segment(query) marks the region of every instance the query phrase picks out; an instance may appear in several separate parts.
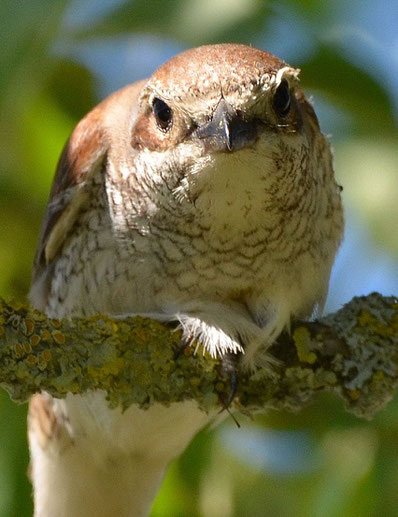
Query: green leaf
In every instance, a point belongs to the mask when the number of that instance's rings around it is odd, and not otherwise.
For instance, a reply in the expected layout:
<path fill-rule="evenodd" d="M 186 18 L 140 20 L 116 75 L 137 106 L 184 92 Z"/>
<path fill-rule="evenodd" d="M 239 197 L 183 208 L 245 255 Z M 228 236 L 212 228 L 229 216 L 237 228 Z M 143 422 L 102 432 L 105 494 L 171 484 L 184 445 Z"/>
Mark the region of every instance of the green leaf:
<path fill-rule="evenodd" d="M 301 76 L 303 87 L 321 91 L 326 95 L 331 102 L 344 111 L 352 115 L 356 122 L 358 134 L 375 134 L 380 135 L 380 133 L 394 134 L 396 130 L 395 122 L 393 116 L 391 102 L 385 90 L 368 74 L 353 65 L 343 58 L 335 48 L 322 46 L 313 58 L 304 64 Z"/>

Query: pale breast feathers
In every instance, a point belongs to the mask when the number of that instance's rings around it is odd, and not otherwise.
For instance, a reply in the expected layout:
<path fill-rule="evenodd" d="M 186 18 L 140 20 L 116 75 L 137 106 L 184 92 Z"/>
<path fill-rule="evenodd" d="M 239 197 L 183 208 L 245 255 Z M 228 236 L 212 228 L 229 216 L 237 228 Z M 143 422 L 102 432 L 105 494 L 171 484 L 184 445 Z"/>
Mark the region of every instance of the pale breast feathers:
<path fill-rule="evenodd" d="M 49 292 L 52 274 L 52 265 L 72 230 L 81 213 L 90 201 L 92 179 L 97 175 L 102 174 L 105 169 L 109 150 L 113 139 L 115 139 L 114 130 L 118 125 L 121 115 L 127 118 L 142 83 L 140 82 L 126 87 L 107 98 L 83 118 L 76 127 L 66 144 L 58 163 L 49 199 L 42 226 L 34 262 L 31 297 L 37 308 L 44 309 Z"/>

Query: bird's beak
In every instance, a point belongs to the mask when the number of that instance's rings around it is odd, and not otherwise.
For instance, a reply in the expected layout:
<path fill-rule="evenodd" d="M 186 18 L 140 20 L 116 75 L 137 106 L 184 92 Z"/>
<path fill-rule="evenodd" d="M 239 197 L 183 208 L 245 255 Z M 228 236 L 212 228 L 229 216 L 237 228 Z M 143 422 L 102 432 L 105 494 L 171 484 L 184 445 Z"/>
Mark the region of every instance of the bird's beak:
<path fill-rule="evenodd" d="M 223 99 L 221 99 L 209 122 L 199 127 L 195 132 L 196 137 L 200 139 L 207 151 L 220 151 L 231 152 L 252 145 L 256 141 L 257 135 L 256 125 L 254 120 L 246 120 L 239 114 Z"/>

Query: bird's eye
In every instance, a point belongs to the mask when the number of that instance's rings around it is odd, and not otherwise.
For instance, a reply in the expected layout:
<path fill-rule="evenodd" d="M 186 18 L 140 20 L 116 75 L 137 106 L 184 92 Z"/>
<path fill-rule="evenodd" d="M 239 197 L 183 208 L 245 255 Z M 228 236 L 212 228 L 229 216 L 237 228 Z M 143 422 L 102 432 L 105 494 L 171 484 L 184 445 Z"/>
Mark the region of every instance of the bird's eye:
<path fill-rule="evenodd" d="M 158 98 L 155 98 L 152 104 L 153 110 L 158 127 L 163 131 L 169 130 L 171 126 L 173 117 L 172 110 L 164 101 Z"/>
<path fill-rule="evenodd" d="M 291 97 L 290 93 L 289 84 L 287 80 L 283 79 L 276 90 L 273 100 L 273 108 L 275 112 L 278 116 L 283 118 L 287 116 L 290 110 L 291 104 Z"/>

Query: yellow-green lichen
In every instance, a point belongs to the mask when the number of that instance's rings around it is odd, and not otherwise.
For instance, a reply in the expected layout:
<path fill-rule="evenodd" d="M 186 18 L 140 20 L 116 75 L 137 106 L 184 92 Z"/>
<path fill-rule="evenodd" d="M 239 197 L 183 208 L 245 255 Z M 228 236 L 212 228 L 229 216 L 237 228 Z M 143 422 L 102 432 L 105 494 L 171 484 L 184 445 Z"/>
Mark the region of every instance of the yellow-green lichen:
<path fill-rule="evenodd" d="M 361 392 L 358 390 L 349 390 L 348 393 L 349 397 L 354 401 L 359 399 L 361 395 Z"/>
<path fill-rule="evenodd" d="M 28 336 L 32 334 L 35 328 L 35 324 L 33 320 L 31 318 L 27 318 L 23 320 L 22 324 L 23 330 L 26 336 Z"/>
<path fill-rule="evenodd" d="M 359 326 L 369 329 L 374 333 L 381 336 L 386 337 L 394 335 L 396 333 L 397 329 L 394 328 L 387 323 L 381 320 L 369 312 L 362 309 L 358 317 L 358 322 Z"/>
<path fill-rule="evenodd" d="M 0 301 L 0 330 L 0 364 L 4 365 L 2 383 L 16 400 L 22 401 L 38 390 L 44 390 L 56 397 L 100 389 L 105 390 L 110 406 L 125 409 L 134 403 L 147 408 L 154 402 L 169 404 L 178 400 L 195 399 L 201 408 L 212 409 L 228 396 L 230 386 L 217 361 L 194 351 L 196 343 L 190 347 L 182 345 L 181 332 L 171 330 L 169 326 L 143 318 L 114 319 L 104 316 L 78 319 L 50 320 L 40 313 L 25 307 L 16 309 Z M 343 397 L 350 410 L 361 416 L 370 416 L 388 400 L 398 377 L 397 363 L 398 307 L 396 300 L 378 295 L 371 295 L 353 301 L 339 312 L 317 322 L 300 324 L 293 333 L 293 341 L 289 335 L 275 345 L 273 353 L 281 363 L 272 368 L 273 374 L 250 375 L 246 372 L 238 371 L 239 381 L 236 406 L 247 412 L 269 407 L 297 410 L 316 392 L 322 389 L 332 389 Z"/>
<path fill-rule="evenodd" d="M 32 346 L 37 346 L 41 340 L 41 337 L 37 334 L 35 334 L 30 337 L 30 342 Z"/>
<path fill-rule="evenodd" d="M 32 352 L 32 348 L 31 344 L 27 341 L 24 341 L 23 346 L 24 352 L 28 354 Z"/>
<path fill-rule="evenodd" d="M 384 379 L 385 375 L 383 371 L 379 370 L 373 374 L 372 379 L 377 382 L 378 381 L 382 381 Z"/>
<path fill-rule="evenodd" d="M 52 354 L 50 350 L 48 349 L 43 349 L 42 354 L 41 352 L 41 357 L 42 357 L 44 361 L 49 362 L 52 358 Z"/>
<path fill-rule="evenodd" d="M 31 354 L 27 356 L 27 362 L 32 366 L 36 364 L 37 360 L 35 356 Z"/>
<path fill-rule="evenodd" d="M 57 344 L 63 345 L 65 342 L 65 335 L 61 332 L 58 330 L 52 332 L 52 336 L 54 340 Z"/>
<path fill-rule="evenodd" d="M 16 343 L 14 346 L 15 352 L 17 358 L 22 357 L 24 354 L 24 350 L 23 346 L 20 343 Z"/>
<path fill-rule="evenodd" d="M 310 350 L 311 344 L 311 337 L 310 333 L 308 329 L 304 327 L 297 327 L 293 333 L 293 338 L 296 348 L 298 356 L 300 361 L 305 363 L 312 364 L 316 362 L 317 358 L 316 354 Z"/>
<path fill-rule="evenodd" d="M 41 339 L 47 341 L 52 339 L 51 333 L 46 329 L 43 329 L 40 335 Z"/>

